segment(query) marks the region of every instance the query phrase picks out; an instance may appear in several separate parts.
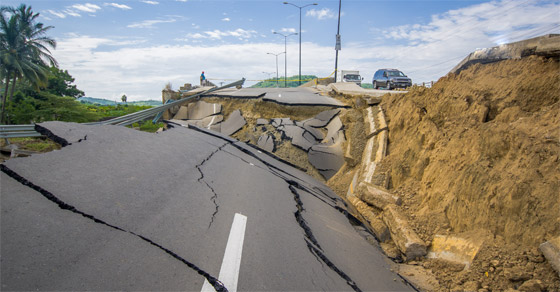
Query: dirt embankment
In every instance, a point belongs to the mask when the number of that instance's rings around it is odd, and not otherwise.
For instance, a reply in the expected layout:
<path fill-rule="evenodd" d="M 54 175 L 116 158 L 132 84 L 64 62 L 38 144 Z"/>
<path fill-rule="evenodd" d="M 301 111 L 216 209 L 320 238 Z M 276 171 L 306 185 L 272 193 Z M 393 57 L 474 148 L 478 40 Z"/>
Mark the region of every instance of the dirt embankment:
<path fill-rule="evenodd" d="M 519 60 L 510 60 L 484 65 L 475 65 L 457 75 L 443 77 L 431 88 L 414 88 L 406 95 L 384 95 L 381 105 L 387 116 L 389 131 L 388 155 L 377 169 L 389 171 L 391 179 L 391 190 L 401 195 L 403 202 L 402 208 L 423 240 L 430 242 L 435 234 L 455 234 L 476 230 L 489 231 L 487 243 L 476 257 L 470 270 L 458 273 L 439 270 L 425 262 L 424 267 L 431 267 L 443 288 L 451 289 L 471 280 L 478 288 L 487 286 L 491 290 L 503 290 L 516 287 L 521 283 L 508 279 L 510 270 L 518 268 L 527 278 L 540 280 L 548 291 L 557 291 L 560 287 L 558 277 L 537 251 L 538 245 L 560 234 L 560 73 L 558 61 L 534 56 Z"/>

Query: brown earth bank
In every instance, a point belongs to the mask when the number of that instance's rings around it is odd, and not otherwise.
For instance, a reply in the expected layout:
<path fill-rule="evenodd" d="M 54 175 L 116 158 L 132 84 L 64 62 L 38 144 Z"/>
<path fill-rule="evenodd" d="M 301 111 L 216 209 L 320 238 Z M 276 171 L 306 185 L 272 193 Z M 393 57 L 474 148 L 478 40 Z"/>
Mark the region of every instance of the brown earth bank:
<path fill-rule="evenodd" d="M 449 269 L 437 260 L 424 260 L 420 265 L 433 271 L 443 290 L 500 291 L 514 289 L 537 291 L 560 291 L 560 281 L 557 274 L 543 258 L 538 248 L 540 244 L 560 234 L 560 171 L 559 167 L 560 143 L 560 68 L 557 60 L 532 56 L 524 59 L 503 61 L 484 65 L 475 65 L 457 75 L 450 75 L 441 79 L 431 88 L 414 88 L 404 95 L 384 95 L 381 106 L 386 114 L 389 131 L 389 143 L 387 156 L 377 168 L 390 174 L 390 189 L 401 196 L 403 203 L 401 208 L 420 237 L 429 243 L 436 234 L 450 235 L 473 231 L 486 241 L 468 270 Z"/>

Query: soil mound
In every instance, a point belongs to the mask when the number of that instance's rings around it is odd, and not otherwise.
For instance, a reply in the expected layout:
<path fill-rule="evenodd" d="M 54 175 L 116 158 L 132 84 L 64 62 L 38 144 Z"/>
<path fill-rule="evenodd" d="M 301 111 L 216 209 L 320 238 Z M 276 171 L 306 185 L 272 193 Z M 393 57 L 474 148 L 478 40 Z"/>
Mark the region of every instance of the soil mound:
<path fill-rule="evenodd" d="M 477 64 L 456 75 L 451 74 L 441 79 L 431 88 L 414 88 L 405 95 L 384 95 L 381 105 L 387 115 L 389 131 L 388 155 L 379 168 L 390 173 L 392 190 L 402 195 L 404 208 L 422 238 L 429 241 L 437 234 L 454 234 L 477 230 L 490 231 L 492 246 L 480 252 L 471 272 L 486 272 L 483 261 L 497 259 L 507 262 L 508 255 L 521 255 L 534 253 L 539 244 L 560 234 L 560 103 L 560 73 L 558 60 L 533 56 L 526 58 L 483 65 Z M 534 279 L 540 279 L 552 290 L 560 288 L 558 278 L 551 269 L 534 267 L 531 271 Z M 511 281 L 498 272 L 478 278 L 481 287 L 490 280 L 492 289 L 511 289 Z M 468 278 L 452 280 L 441 274 L 437 277 L 443 285 L 453 288 L 451 282 L 464 281 Z"/>

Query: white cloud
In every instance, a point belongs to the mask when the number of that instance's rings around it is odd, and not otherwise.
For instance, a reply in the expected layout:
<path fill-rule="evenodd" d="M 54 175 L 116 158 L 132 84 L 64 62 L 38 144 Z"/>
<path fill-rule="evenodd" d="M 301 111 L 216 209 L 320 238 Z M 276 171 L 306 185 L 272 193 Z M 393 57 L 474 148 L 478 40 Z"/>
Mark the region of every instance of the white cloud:
<path fill-rule="evenodd" d="M 174 0 L 177 2 L 188 2 L 188 0 Z"/>
<path fill-rule="evenodd" d="M 65 18 L 66 16 L 66 14 L 64 13 L 51 10 L 47 10 L 47 12 L 54 16 L 58 17 L 59 18 Z"/>
<path fill-rule="evenodd" d="M 306 16 L 310 16 L 318 19 L 319 20 L 336 18 L 338 16 L 334 13 L 328 8 L 323 8 L 319 10 L 313 9 L 311 9 L 306 12 Z"/>
<path fill-rule="evenodd" d="M 281 31 L 279 32 L 288 33 L 295 33 L 298 31 L 294 28 L 283 28 L 279 30 Z"/>
<path fill-rule="evenodd" d="M 151 28 L 155 25 L 161 23 L 171 23 L 176 22 L 176 19 L 169 19 L 167 20 L 147 20 L 140 22 L 134 23 L 127 26 L 127 27 L 132 28 Z"/>
<path fill-rule="evenodd" d="M 112 3 L 104 3 L 104 5 L 109 6 L 110 6 L 121 9 L 126 10 L 128 10 L 133 9 L 129 6 L 124 4 Z"/>
<path fill-rule="evenodd" d="M 228 17 L 221 19 L 221 21 L 228 22 L 232 19 L 229 18 Z"/>
<path fill-rule="evenodd" d="M 65 11 L 64 9 L 64 13 L 71 16 L 76 17 L 80 17 L 82 16 L 78 13 L 70 9 L 66 9 Z"/>
<path fill-rule="evenodd" d="M 156 1 L 142 0 L 144 1 L 140 1 L 147 4 L 155 5 L 157 5 L 160 3 Z"/>
<path fill-rule="evenodd" d="M 80 11 L 92 13 L 94 13 L 102 8 L 97 5 L 89 3 L 85 3 L 87 4 L 75 4 L 71 6 L 71 7 Z"/>
<path fill-rule="evenodd" d="M 195 33 L 187 34 L 186 40 L 191 39 L 209 39 L 220 40 L 225 37 L 235 37 L 241 40 L 249 39 L 257 35 L 257 32 L 253 30 L 246 30 L 240 28 L 230 31 L 219 31 L 221 30 L 206 31 L 202 33 Z"/>

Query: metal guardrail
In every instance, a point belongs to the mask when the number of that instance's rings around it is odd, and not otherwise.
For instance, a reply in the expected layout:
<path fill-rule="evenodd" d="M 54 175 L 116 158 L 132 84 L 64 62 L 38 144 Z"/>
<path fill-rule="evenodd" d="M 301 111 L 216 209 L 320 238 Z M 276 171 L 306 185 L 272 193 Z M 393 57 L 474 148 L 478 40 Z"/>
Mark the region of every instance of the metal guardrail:
<path fill-rule="evenodd" d="M 36 131 L 35 130 L 35 125 L 0 125 L 0 138 L 9 138 L 32 137 L 38 137 L 42 136 L 41 134 Z"/>
<path fill-rule="evenodd" d="M 245 78 L 244 78 L 235 82 L 219 87 L 212 88 L 208 90 L 191 96 L 186 98 L 167 103 L 163 105 L 126 115 L 112 119 L 101 122 L 91 123 L 87 123 L 90 125 L 106 124 L 119 125 L 124 125 L 122 126 L 130 125 L 134 123 L 148 118 L 157 115 L 157 114 L 173 107 L 181 105 L 194 98 L 219 90 L 231 87 L 237 86 L 241 86 L 245 82 Z"/>
<path fill-rule="evenodd" d="M 220 87 L 212 88 L 208 90 L 191 96 L 186 98 L 170 102 L 166 102 L 166 104 L 130 114 L 123 116 L 100 122 L 90 123 L 84 123 L 87 125 L 104 125 L 108 124 L 115 125 L 121 125 L 126 126 L 149 118 L 155 115 L 158 120 L 164 111 L 172 107 L 181 105 L 186 102 L 194 98 L 219 90 L 231 87 L 244 85 L 245 77 L 240 80 Z M 0 138 L 34 137 L 43 136 L 35 130 L 35 125 L 0 125 Z M 155 118 L 154 121 L 158 121 Z"/>

